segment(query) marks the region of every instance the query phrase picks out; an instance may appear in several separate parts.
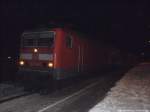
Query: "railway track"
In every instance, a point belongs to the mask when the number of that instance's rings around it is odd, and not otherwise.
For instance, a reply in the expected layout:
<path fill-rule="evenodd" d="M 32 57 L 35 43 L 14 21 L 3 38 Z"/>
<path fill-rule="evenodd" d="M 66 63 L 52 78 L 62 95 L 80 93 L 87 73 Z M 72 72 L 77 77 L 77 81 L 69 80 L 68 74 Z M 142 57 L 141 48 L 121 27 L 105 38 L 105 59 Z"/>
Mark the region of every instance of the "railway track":
<path fill-rule="evenodd" d="M 41 93 L 39 94 L 45 93 L 41 90 L 45 90 L 43 88 L 31 87 L 23 85 L 24 86 L 20 86 L 22 84 L 18 84 L 19 86 L 15 86 L 15 84 L 9 83 L 4 83 L 0 84 L 0 104 L 1 104 L 5 102 L 13 100 L 18 98 L 23 97 L 34 94 L 35 93 Z"/>
<path fill-rule="evenodd" d="M 21 92 L 21 93 L 8 96 L 4 97 L 0 99 L 0 104 L 4 103 L 8 101 L 9 101 L 22 97 L 34 94 L 36 92 Z"/>

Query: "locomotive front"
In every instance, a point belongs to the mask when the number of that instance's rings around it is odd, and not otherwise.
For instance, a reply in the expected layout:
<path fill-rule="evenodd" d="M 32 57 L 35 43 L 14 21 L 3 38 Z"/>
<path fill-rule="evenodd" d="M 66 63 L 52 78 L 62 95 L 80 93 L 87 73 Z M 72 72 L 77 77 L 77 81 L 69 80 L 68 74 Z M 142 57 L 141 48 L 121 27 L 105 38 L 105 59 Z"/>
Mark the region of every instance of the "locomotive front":
<path fill-rule="evenodd" d="M 54 48 L 55 44 L 54 42 L 55 36 L 55 32 L 53 31 L 40 31 L 36 32 L 24 32 L 21 39 L 21 45 L 19 61 L 19 70 L 18 72 L 19 76 L 17 76 L 22 78 L 20 79 L 23 79 L 32 80 L 36 78 L 36 81 L 49 78 L 53 71 L 54 55 Z"/>

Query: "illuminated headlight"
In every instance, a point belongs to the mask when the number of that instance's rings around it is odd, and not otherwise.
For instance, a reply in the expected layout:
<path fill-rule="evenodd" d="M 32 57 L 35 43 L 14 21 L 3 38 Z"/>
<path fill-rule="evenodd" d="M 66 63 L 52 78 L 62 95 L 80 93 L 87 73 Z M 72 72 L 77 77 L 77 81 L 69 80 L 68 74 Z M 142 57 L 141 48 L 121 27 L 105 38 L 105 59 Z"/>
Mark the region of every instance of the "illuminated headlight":
<path fill-rule="evenodd" d="M 22 67 L 24 65 L 24 61 L 20 61 L 19 63 Z"/>
<path fill-rule="evenodd" d="M 39 50 L 35 48 L 34 51 L 34 53 L 37 53 L 38 51 Z"/>
<path fill-rule="evenodd" d="M 53 67 L 53 63 L 51 62 L 49 62 L 48 65 L 48 67 L 51 67 L 49 68 Z"/>

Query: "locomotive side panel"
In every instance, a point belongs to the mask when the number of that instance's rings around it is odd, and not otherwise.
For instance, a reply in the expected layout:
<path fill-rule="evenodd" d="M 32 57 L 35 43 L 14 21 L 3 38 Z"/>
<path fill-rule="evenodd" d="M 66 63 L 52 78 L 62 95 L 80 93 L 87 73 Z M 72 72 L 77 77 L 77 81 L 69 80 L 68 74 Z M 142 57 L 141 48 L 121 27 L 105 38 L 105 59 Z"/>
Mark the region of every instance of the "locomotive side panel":
<path fill-rule="evenodd" d="M 71 77 L 79 74 L 76 73 L 79 72 L 78 69 L 78 65 L 79 59 L 78 61 L 79 56 L 78 58 L 79 54 L 77 53 L 79 53 L 78 48 L 79 41 L 76 37 L 75 33 L 71 33 L 69 32 L 68 34 L 68 31 L 63 31 L 63 35 L 61 35 L 61 44 L 58 53 L 60 50 L 61 54 L 59 55 L 59 62 L 60 60 L 59 64 L 61 61 L 61 65 L 56 67 L 58 68 L 56 69 L 60 72 L 57 75 L 57 80 L 59 80 Z M 57 62 L 58 62 L 58 61 L 56 58 Z"/>
<path fill-rule="evenodd" d="M 83 42 L 83 46 L 82 44 L 83 48 L 82 47 L 83 51 L 83 58 L 84 56 L 83 61 L 83 66 L 82 64 L 83 68 L 83 72 L 89 73 L 93 73 L 97 72 L 104 62 L 104 60 L 106 59 L 102 58 L 104 53 L 103 54 L 103 50 L 101 46 L 96 44 L 95 42 L 94 44 L 94 41 L 88 39 L 84 39 Z"/>
<path fill-rule="evenodd" d="M 58 80 L 60 76 L 59 75 L 61 71 L 60 70 L 60 69 L 62 65 L 62 57 L 61 57 L 63 52 L 61 51 L 63 50 L 62 47 L 63 42 L 62 44 L 62 38 L 64 34 L 62 30 L 63 29 L 57 29 L 56 32 L 55 40 L 54 55 L 54 63 L 53 72 L 52 76 L 53 74 L 53 79 L 56 80 Z"/>

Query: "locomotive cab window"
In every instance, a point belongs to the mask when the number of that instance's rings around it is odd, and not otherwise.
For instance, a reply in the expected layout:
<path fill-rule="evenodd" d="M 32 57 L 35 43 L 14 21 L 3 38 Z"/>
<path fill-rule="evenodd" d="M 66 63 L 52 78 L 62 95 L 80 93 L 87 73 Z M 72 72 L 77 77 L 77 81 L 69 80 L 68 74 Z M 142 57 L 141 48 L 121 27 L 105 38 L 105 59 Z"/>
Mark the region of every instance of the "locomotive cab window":
<path fill-rule="evenodd" d="M 25 47 L 38 47 L 36 46 L 41 47 L 53 47 L 54 45 L 55 32 L 49 31 L 51 32 L 48 31 L 44 32 L 35 32 L 37 33 L 33 32 L 23 34 L 22 42 L 22 46 Z"/>
<path fill-rule="evenodd" d="M 23 47 L 30 47 L 35 46 L 36 42 L 36 40 L 35 40 L 38 35 L 37 34 L 27 33 L 28 34 L 24 34 L 22 38 L 22 43 Z"/>
<path fill-rule="evenodd" d="M 66 38 L 66 47 L 68 48 L 72 48 L 73 46 L 73 39 L 71 35 L 67 35 Z"/>
<path fill-rule="evenodd" d="M 24 42 L 23 45 L 26 46 L 33 46 L 34 44 L 34 39 L 30 38 L 26 38 L 25 40 L 24 38 Z"/>
<path fill-rule="evenodd" d="M 39 46 L 43 47 L 41 46 L 45 47 L 43 46 L 52 47 L 55 45 L 53 45 L 54 43 L 54 32 L 50 32 L 48 33 L 40 33 L 40 36 L 37 41 L 38 41 L 38 46 Z"/>

